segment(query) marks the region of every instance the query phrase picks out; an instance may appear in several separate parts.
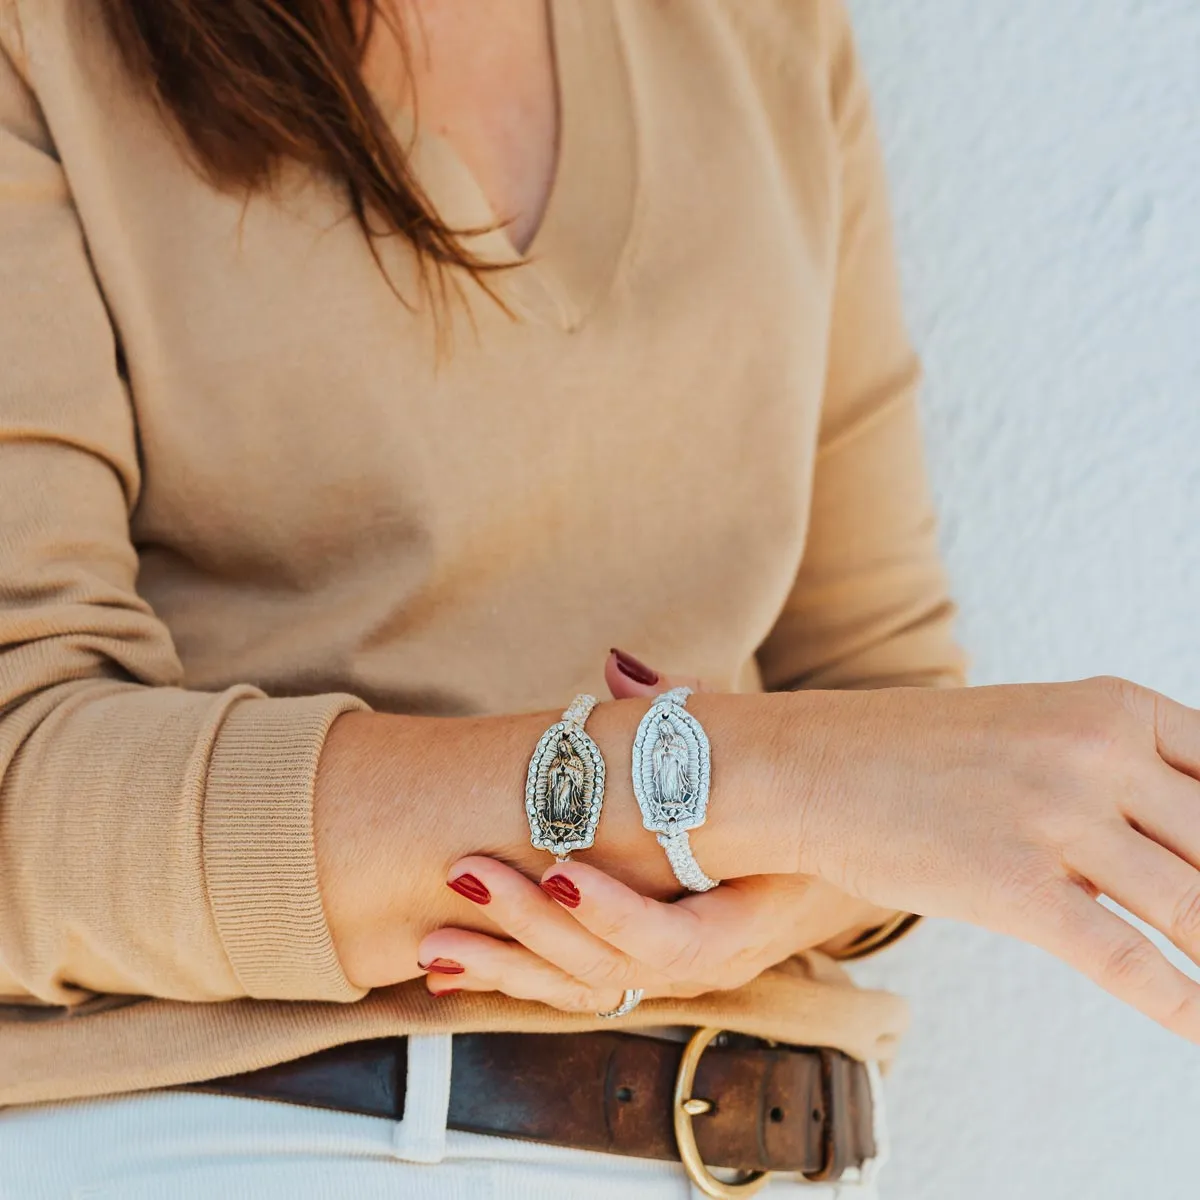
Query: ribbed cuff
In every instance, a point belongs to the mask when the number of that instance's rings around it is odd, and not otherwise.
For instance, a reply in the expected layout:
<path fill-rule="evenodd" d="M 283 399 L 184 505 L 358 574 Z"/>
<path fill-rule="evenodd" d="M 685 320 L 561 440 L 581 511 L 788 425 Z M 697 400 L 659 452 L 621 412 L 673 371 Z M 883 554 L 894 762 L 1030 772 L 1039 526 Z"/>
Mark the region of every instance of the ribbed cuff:
<path fill-rule="evenodd" d="M 369 705 L 348 694 L 327 694 L 300 698 L 248 698 L 233 705 L 221 727 L 209 763 L 203 819 L 203 857 L 208 897 L 225 950 L 247 996 L 265 999 L 354 1001 L 367 993 L 350 982 L 340 965 L 326 919 L 317 882 L 312 810 L 317 764 L 329 729 L 336 717 L 347 711 L 369 711 Z"/>

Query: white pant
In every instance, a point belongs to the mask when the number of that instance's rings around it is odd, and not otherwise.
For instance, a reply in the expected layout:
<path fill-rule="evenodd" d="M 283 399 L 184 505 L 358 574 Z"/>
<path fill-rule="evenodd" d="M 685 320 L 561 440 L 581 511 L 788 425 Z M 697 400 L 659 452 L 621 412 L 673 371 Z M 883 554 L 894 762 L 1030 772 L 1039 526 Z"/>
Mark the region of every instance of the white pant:
<path fill-rule="evenodd" d="M 449 1088 L 450 1036 L 436 1035 L 410 1038 L 405 1117 L 399 1121 L 251 1099 L 178 1091 L 159 1091 L 107 1098 L 0 1109 L 0 1196 L 5 1200 L 434 1200 L 699 1200 L 679 1164 L 602 1154 L 445 1129 Z M 761 1194 L 771 1200 L 876 1200 L 871 1181 L 818 1186 L 791 1177 L 775 1176 Z"/>

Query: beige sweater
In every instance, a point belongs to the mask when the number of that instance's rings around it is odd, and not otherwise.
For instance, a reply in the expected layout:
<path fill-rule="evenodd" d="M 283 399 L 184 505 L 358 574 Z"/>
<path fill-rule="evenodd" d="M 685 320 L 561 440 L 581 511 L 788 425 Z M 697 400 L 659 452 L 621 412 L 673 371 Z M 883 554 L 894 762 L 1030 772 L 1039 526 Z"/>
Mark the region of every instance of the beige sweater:
<path fill-rule="evenodd" d="M 329 724 L 347 709 L 456 715 L 544 709 L 596 689 L 610 644 L 731 690 L 960 685 L 966 680 L 924 467 L 915 392 L 919 370 L 900 315 L 879 146 L 841 0 L 554 0 L 563 125 L 560 172 L 529 258 L 499 282 L 517 322 L 470 288 L 450 357 L 437 360 L 430 316 L 395 301 L 331 182 L 290 168 L 277 194 L 243 202 L 206 186 L 118 66 L 89 2 L 0 0 L 0 1104 L 151 1087 L 264 1065 L 351 1038 L 434 1029 L 581 1029 L 602 1022 L 496 996 L 466 994 L 435 1007 L 420 981 L 361 994 L 342 974 L 316 885 L 310 814 L 315 770 Z M 900 998 L 853 988 L 837 965 L 814 952 L 737 991 L 640 1007 L 629 1023 L 711 1023 L 888 1059 L 907 1016 Z M 415 148 L 416 169 L 451 222 L 477 226 L 492 219 L 478 188 L 445 143 L 424 135 Z M 381 249 L 400 290 L 414 293 L 411 252 L 395 239 Z M 515 261 L 503 232 L 476 238 L 480 254 Z"/>

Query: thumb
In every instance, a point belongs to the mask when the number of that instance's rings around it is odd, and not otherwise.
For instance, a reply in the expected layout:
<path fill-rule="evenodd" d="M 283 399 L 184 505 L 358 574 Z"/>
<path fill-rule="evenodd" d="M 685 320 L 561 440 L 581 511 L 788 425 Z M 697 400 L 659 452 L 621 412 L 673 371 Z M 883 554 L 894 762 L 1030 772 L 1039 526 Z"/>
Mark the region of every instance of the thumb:
<path fill-rule="evenodd" d="M 655 696 L 678 686 L 688 686 L 697 691 L 706 690 L 700 681 L 692 677 L 664 675 L 625 652 L 614 648 L 609 653 L 604 670 L 605 680 L 613 697 L 617 699 Z"/>

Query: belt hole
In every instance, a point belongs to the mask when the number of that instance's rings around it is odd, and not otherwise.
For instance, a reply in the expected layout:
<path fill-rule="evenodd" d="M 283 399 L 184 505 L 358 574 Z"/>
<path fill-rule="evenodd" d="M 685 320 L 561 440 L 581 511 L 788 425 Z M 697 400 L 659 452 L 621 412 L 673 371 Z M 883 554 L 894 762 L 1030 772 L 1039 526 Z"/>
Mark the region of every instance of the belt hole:
<path fill-rule="evenodd" d="M 781 1107 L 776 1106 L 771 1108 L 769 1114 L 770 1120 L 774 1123 L 782 1123 L 784 1119 L 784 1113 Z"/>
<path fill-rule="evenodd" d="M 812 1118 L 814 1122 L 820 1123 L 823 1119 L 823 1112 L 818 1108 L 814 1108 L 812 1111 Z"/>
<path fill-rule="evenodd" d="M 633 1100 L 634 1096 L 634 1090 L 626 1086 L 621 1086 L 616 1089 L 615 1095 L 617 1100 L 623 1103 L 627 1103 Z"/>

